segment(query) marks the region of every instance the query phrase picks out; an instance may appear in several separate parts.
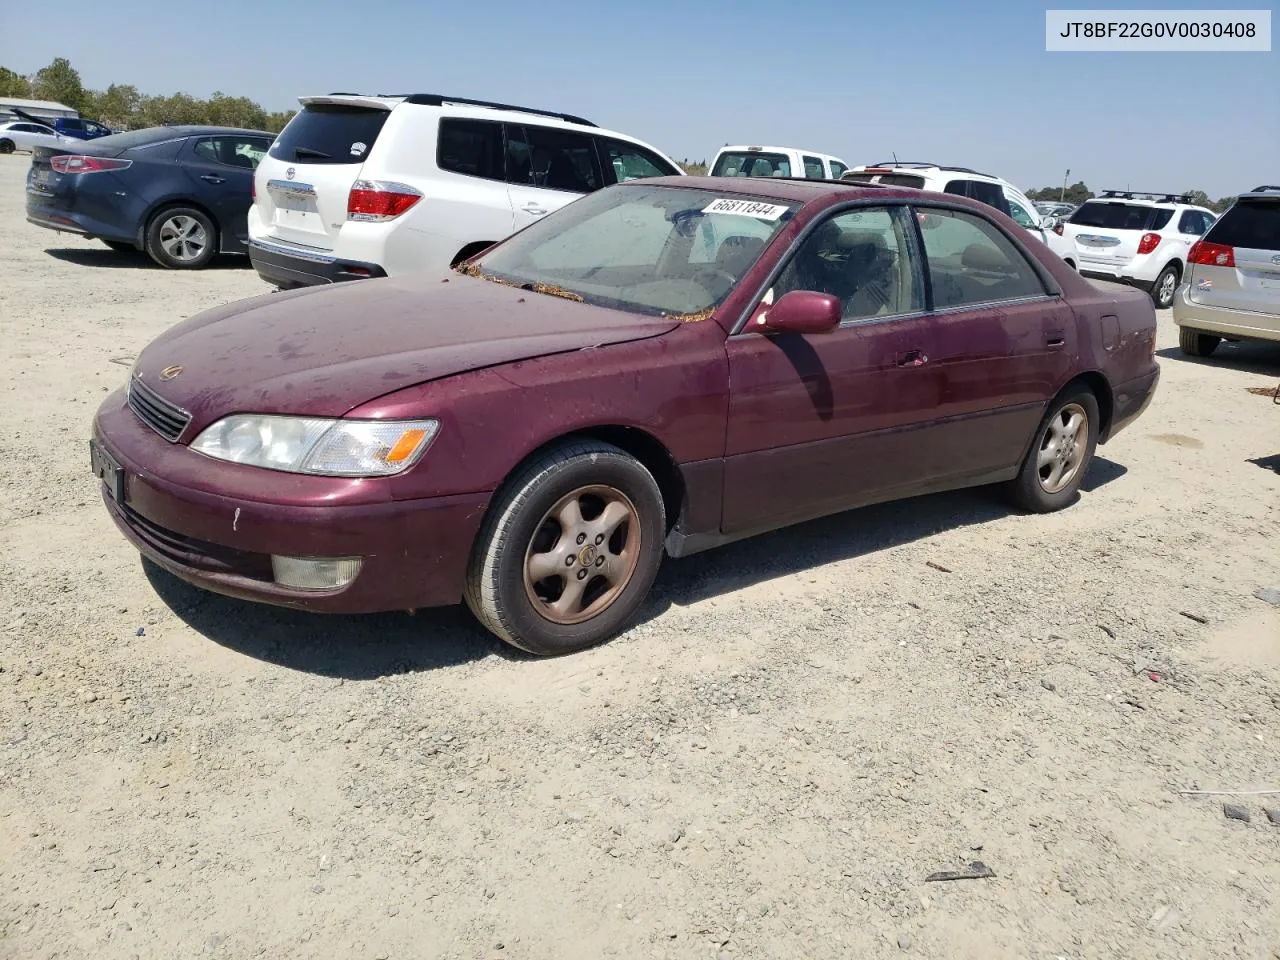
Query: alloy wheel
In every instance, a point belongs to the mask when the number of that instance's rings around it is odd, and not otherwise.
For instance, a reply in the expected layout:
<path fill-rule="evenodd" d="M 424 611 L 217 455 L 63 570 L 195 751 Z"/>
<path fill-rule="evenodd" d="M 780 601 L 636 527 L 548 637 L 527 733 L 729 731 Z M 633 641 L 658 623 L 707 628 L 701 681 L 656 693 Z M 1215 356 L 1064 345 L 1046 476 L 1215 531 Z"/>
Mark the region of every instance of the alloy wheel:
<path fill-rule="evenodd" d="M 1054 494 L 1066 488 L 1071 483 L 1082 466 L 1089 448 L 1089 420 L 1085 410 L 1080 404 L 1072 403 L 1066 405 L 1049 421 L 1043 434 L 1037 457 L 1037 470 L 1040 484 L 1045 493 Z"/>
<path fill-rule="evenodd" d="M 176 261 L 185 263 L 196 260 L 204 253 L 209 241 L 208 235 L 202 224 L 193 217 L 185 215 L 176 215 L 164 221 L 159 232 L 160 245 L 166 253 Z"/>

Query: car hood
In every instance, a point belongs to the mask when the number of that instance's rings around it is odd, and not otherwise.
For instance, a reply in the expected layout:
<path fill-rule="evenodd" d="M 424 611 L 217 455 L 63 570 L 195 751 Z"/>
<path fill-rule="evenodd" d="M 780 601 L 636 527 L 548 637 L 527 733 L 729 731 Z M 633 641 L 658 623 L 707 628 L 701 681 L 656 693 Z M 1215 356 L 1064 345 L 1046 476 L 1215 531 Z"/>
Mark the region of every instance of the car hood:
<path fill-rule="evenodd" d="M 174 326 L 141 351 L 133 373 L 165 399 L 190 412 L 195 429 L 234 412 L 341 416 L 356 406 L 404 388 L 466 371 L 557 353 L 648 338 L 674 330 L 677 321 L 603 308 L 454 273 L 430 274 L 349 282 L 336 286 L 270 294 L 207 311 Z"/>

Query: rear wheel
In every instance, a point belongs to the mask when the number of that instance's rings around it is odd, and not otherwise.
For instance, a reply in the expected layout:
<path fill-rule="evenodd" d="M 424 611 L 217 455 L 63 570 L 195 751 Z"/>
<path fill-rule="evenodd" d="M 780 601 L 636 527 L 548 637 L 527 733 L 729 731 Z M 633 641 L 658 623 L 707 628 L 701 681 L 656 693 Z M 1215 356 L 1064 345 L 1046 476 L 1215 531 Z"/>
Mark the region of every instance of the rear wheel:
<path fill-rule="evenodd" d="M 1171 263 L 1165 267 L 1158 276 L 1152 287 L 1151 294 L 1153 301 L 1158 309 L 1168 309 L 1172 304 L 1180 276 L 1180 270 L 1176 264 Z"/>
<path fill-rule="evenodd" d="M 1208 357 L 1216 350 L 1222 340 L 1220 336 L 1209 334 L 1187 327 L 1179 327 L 1179 348 L 1185 354 L 1198 357 Z"/>
<path fill-rule="evenodd" d="M 5 138 L 0 138 L 0 154 L 12 154 L 15 150 L 15 144 L 11 139 Z"/>
<path fill-rule="evenodd" d="M 1026 510 L 1039 513 L 1051 512 L 1064 508 L 1074 501 L 1091 462 L 1096 445 L 1100 416 L 1096 397 L 1087 387 L 1079 386 L 1058 397 L 1041 423 L 1031 448 L 1017 478 L 1012 483 L 1012 493 L 1015 501 Z"/>
<path fill-rule="evenodd" d="M 193 269 L 206 266 L 213 258 L 217 245 L 217 234 L 212 222 L 203 212 L 193 208 L 171 207 L 154 215 L 146 230 L 146 251 L 157 264 L 170 269 Z"/>
<path fill-rule="evenodd" d="M 616 635 L 630 623 L 649 591 L 661 559 L 666 515 L 659 488 L 651 473 L 635 459 L 612 445 L 586 440 L 562 444 L 533 459 L 497 495 L 474 546 L 465 589 L 465 601 L 483 625 L 504 641 L 536 655 L 557 655 L 584 649 Z"/>

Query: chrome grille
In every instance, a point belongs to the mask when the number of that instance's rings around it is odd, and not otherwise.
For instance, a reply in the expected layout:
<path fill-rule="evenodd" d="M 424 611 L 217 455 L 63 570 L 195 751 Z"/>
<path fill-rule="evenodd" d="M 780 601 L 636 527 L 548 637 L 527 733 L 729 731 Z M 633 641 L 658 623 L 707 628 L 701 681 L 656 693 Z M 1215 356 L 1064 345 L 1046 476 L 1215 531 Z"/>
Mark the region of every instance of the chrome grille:
<path fill-rule="evenodd" d="M 191 414 L 162 398 L 138 379 L 134 378 L 130 383 L 128 393 L 128 404 L 138 418 L 167 440 L 173 442 L 177 441 L 191 420 Z"/>

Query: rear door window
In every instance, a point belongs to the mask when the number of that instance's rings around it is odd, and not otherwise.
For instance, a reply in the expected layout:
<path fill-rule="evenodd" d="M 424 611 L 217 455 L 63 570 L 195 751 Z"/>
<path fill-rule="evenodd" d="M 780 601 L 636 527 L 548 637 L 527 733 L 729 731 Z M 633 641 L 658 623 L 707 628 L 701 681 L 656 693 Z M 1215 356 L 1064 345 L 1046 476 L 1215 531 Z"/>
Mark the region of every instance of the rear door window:
<path fill-rule="evenodd" d="M 1010 240 L 998 227 L 982 218 L 965 212 L 924 207 L 917 211 L 932 287 L 935 310 L 951 309 L 978 304 L 1043 296 L 1045 290 L 1035 271 Z"/>
<path fill-rule="evenodd" d="M 677 174 L 678 172 L 653 152 L 630 143 L 599 137 L 596 140 L 607 181 L 618 183 L 639 179 Z"/>
<path fill-rule="evenodd" d="M 847 165 L 835 160 L 830 161 L 831 173 L 833 179 L 840 179 L 848 169 Z"/>
<path fill-rule="evenodd" d="M 307 106 L 289 122 L 275 141 L 270 153 L 271 157 L 290 163 L 323 164 L 360 164 L 372 148 L 389 114 L 387 110 L 335 104 L 317 104 Z"/>
<path fill-rule="evenodd" d="M 1234 247 L 1280 251 L 1280 201 L 1239 200 L 1218 219 L 1205 236 L 1205 241 Z"/>
<path fill-rule="evenodd" d="M 805 155 L 807 156 L 803 156 L 804 172 L 805 177 L 809 179 L 825 179 L 825 172 L 820 158 Z"/>
<path fill-rule="evenodd" d="M 969 191 L 968 196 L 991 207 L 1007 214 L 1012 214 L 1002 187 L 998 184 L 981 181 L 973 180 L 968 182 Z"/>
<path fill-rule="evenodd" d="M 578 193 L 587 193 L 601 188 L 603 181 L 592 137 L 574 131 L 530 125 L 523 126 L 507 124 L 507 176 L 510 183 Z"/>
<path fill-rule="evenodd" d="M 502 124 L 491 121 L 452 118 L 442 118 L 440 122 L 437 150 L 437 165 L 442 170 L 485 179 L 504 180 L 503 139 Z"/>
<path fill-rule="evenodd" d="M 258 164 L 266 153 L 270 143 L 266 138 L 239 136 L 222 136 L 198 139 L 194 148 L 196 155 L 207 162 L 250 170 L 256 169 Z"/>

